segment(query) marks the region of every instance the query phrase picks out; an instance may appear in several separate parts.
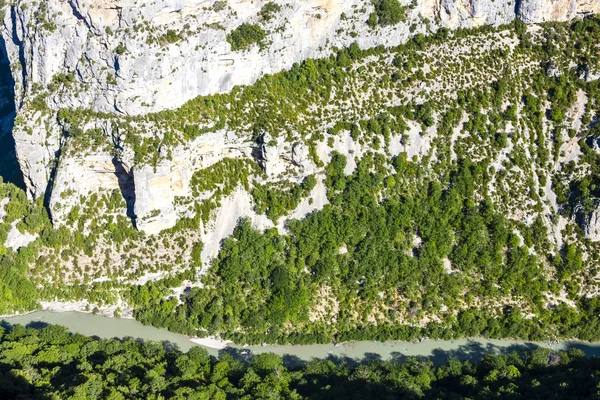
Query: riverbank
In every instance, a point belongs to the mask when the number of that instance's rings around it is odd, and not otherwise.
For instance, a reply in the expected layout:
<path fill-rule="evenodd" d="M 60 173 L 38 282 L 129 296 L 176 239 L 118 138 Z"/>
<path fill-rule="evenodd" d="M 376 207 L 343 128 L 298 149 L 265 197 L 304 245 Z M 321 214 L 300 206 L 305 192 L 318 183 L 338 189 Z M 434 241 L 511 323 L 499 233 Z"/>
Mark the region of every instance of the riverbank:
<path fill-rule="evenodd" d="M 134 319 L 133 314 L 134 309 L 121 302 L 112 305 L 99 307 L 89 303 L 85 300 L 79 301 L 38 301 L 42 309 L 29 311 L 21 313 L 17 312 L 12 314 L 4 314 L 0 315 L 0 319 L 18 317 L 42 311 L 59 313 L 64 312 L 73 312 L 93 314 L 109 318 L 115 318 Z"/>
<path fill-rule="evenodd" d="M 107 306 L 99 307 L 89 303 L 86 299 L 79 301 L 39 301 L 43 311 L 56 312 L 77 312 L 95 314 L 107 317 L 116 317 L 128 319 L 133 319 L 133 308 L 130 307 L 125 303 L 121 301 Z"/>
<path fill-rule="evenodd" d="M 212 355 L 216 356 L 225 351 L 244 357 L 248 355 L 270 352 L 282 355 L 287 363 L 291 365 L 314 359 L 329 359 L 336 362 L 345 362 L 349 365 L 376 360 L 402 360 L 409 357 L 432 360 L 435 364 L 444 363 L 451 357 L 463 360 L 478 360 L 485 354 L 507 354 L 513 351 L 522 351 L 545 347 L 555 350 L 581 349 L 587 356 L 600 356 L 600 343 L 588 343 L 576 341 L 565 341 L 554 343 L 546 343 L 501 339 L 486 339 L 480 338 L 453 340 L 426 340 L 419 342 L 377 342 L 369 341 L 334 344 L 245 346 L 224 341 L 214 337 L 204 338 L 192 338 L 163 329 L 144 325 L 132 319 L 108 318 L 87 313 L 38 311 L 26 315 L 2 318 L 5 323 L 28 325 L 41 328 L 46 324 L 56 324 L 65 326 L 72 332 L 103 338 L 149 340 L 161 342 L 167 346 L 186 351 L 195 346 L 202 346 Z"/>

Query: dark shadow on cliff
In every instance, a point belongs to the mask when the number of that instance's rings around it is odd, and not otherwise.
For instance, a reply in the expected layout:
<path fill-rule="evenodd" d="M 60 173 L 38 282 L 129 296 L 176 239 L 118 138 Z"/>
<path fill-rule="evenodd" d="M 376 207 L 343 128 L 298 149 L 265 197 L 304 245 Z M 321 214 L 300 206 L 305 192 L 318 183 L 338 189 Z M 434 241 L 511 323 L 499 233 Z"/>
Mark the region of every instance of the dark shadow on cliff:
<path fill-rule="evenodd" d="M 135 198 L 135 188 L 133 175 L 126 170 L 123 165 L 121 161 L 116 158 L 111 159 L 115 169 L 115 174 L 118 180 L 119 187 L 122 195 L 126 203 L 127 207 L 127 216 L 132 220 L 132 224 L 136 227 L 135 221 L 136 221 L 134 212 Z"/>
<path fill-rule="evenodd" d="M 518 19 L 519 17 L 521 6 L 521 4 L 522 0 L 515 0 L 514 9 L 515 19 Z"/>
<path fill-rule="evenodd" d="M 43 201 L 44 206 L 47 210 L 49 215 L 52 216 L 50 202 L 54 188 L 54 182 L 58 171 L 58 167 L 61 154 L 62 150 L 60 148 L 54 152 L 54 159 L 56 162 L 52 164 L 48 181 L 46 188 L 44 192 L 44 203 Z"/>
<path fill-rule="evenodd" d="M 14 85 L 15 83 L 11 73 L 10 62 L 7 55 L 6 44 L 3 38 L 0 35 L 0 175 L 4 182 L 12 183 L 24 189 L 24 180 L 17 159 L 14 139 L 12 135 L 12 129 L 14 125 L 15 111 Z"/>

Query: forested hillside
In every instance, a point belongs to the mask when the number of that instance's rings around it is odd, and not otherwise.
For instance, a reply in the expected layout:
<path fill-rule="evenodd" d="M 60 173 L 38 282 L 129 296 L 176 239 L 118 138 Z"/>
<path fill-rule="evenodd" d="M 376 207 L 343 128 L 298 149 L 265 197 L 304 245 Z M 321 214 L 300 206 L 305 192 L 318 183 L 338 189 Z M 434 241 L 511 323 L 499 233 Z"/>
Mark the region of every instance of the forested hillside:
<path fill-rule="evenodd" d="M 312 96 L 336 96 L 346 87 L 326 83 L 345 81 L 344 68 L 353 59 L 381 57 L 373 70 L 390 68 L 363 103 L 341 107 L 356 114 L 369 109 L 375 115 L 368 119 L 335 121 L 328 130 L 330 153 L 322 175 L 329 204 L 302 219 L 288 221 L 284 233 L 276 229 L 256 230 L 249 219 L 242 220 L 202 279 L 203 287 L 193 288 L 181 298 L 138 301 L 135 316 L 142 322 L 192 334 L 218 334 L 242 342 L 323 342 L 357 339 L 412 339 L 421 335 L 447 339 L 466 336 L 507 337 L 539 340 L 575 337 L 587 340 L 599 340 L 597 287 L 598 245 L 589 232 L 596 206 L 596 171 L 600 158 L 597 150 L 599 90 L 598 82 L 585 79 L 585 72 L 597 59 L 598 19 L 592 18 L 569 25 L 549 24 L 531 34 L 521 23 L 500 31 L 499 37 L 513 40 L 508 47 L 477 55 L 471 46 L 469 61 L 429 60 L 421 49 L 457 46 L 463 36 L 471 44 L 480 40 L 486 46 L 487 29 L 456 33 L 440 32 L 429 38 L 417 37 L 390 56 L 385 49 L 363 52 L 355 48 L 341 51 L 336 59 L 312 62 L 243 90 L 239 101 L 279 84 L 303 88 L 303 82 L 324 82 L 306 91 Z M 247 114 L 268 131 L 296 122 L 298 108 L 278 107 L 280 118 L 262 119 L 262 110 Z M 396 134 L 405 142 L 430 140 L 431 150 L 426 154 L 391 153 Z M 385 105 L 385 88 L 401 81 L 397 96 L 410 98 L 411 91 L 422 97 L 421 104 Z M 362 154 L 339 154 L 336 139 L 346 134 L 362 144 Z M 287 200 L 286 192 L 260 199 L 260 209 L 280 210 Z M 452 75 L 454 62 L 472 72 L 470 79 Z M 429 74 L 407 72 L 422 61 L 431 68 Z M 415 122 L 419 133 L 416 137 L 407 132 Z M 577 111 L 577 102 L 583 95 L 587 102 Z M 568 154 L 576 145 L 582 155 Z M 492 82 L 482 86 L 476 77 Z M 430 84 L 432 90 L 415 89 Z M 222 107 L 217 116 L 229 113 Z M 457 93 L 446 92 L 453 85 Z M 386 68 L 381 58 L 389 58 Z"/>
<path fill-rule="evenodd" d="M 262 77 L 253 85 L 235 87 L 230 93 L 198 97 L 180 108 L 139 116 L 116 115 L 63 107 L 56 116 L 63 128 L 63 154 L 88 160 L 117 143 L 102 130 L 109 125 L 118 135 L 118 146 L 127 146 L 134 166 L 158 182 L 168 182 L 155 196 L 171 199 L 142 218 L 131 214 L 133 196 L 138 205 L 143 192 L 130 190 L 132 177 L 119 153 L 108 159 L 113 186 L 98 184 L 85 196 L 70 186 L 82 173 L 99 180 L 97 170 L 77 164 L 52 183 L 50 196 L 32 201 L 15 185 L 0 186 L 0 314 L 67 305 L 83 311 L 132 316 L 145 323 L 192 335 L 218 335 L 241 342 L 283 342 L 304 343 L 368 339 L 450 338 L 476 336 L 545 339 L 575 338 L 599 340 L 600 180 L 599 112 L 600 108 L 600 18 L 591 16 L 576 21 L 525 26 L 519 20 L 509 25 L 419 33 L 400 47 L 362 49 L 355 43 L 323 59 L 309 59 L 283 72 Z M 203 150 L 194 156 L 194 170 L 181 167 L 175 149 Z M 146 234 L 143 223 L 163 217 L 174 226 Z"/>
<path fill-rule="evenodd" d="M 194 347 L 186 354 L 163 343 L 135 341 L 99 340 L 77 334 L 69 334 L 66 328 L 53 325 L 38 330 L 17 325 L 8 329 L 0 328 L 0 398 L 5 399 L 194 399 L 218 400 L 223 399 L 431 399 L 591 399 L 599 396 L 600 360 L 596 358 L 587 359 L 580 350 L 555 352 L 541 348 L 523 353 L 512 352 L 500 355 L 487 354 L 479 361 L 460 361 L 451 357 L 444 365 L 434 366 L 430 360 L 409 358 L 390 361 L 366 360 L 315 360 L 296 367 L 285 367 L 284 359 L 270 352 L 253 356 L 223 352 L 217 360 L 200 347 Z"/>

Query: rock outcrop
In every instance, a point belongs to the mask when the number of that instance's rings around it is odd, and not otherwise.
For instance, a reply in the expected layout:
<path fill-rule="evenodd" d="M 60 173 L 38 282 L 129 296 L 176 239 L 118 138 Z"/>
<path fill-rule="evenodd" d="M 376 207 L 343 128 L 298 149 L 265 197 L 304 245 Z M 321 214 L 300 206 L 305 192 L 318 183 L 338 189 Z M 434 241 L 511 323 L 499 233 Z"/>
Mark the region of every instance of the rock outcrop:
<path fill-rule="evenodd" d="M 62 223 L 66 220 L 68 213 L 73 207 L 81 203 L 81 196 L 85 199 L 91 194 L 101 190 L 107 194 L 117 189 L 122 193 L 127 202 L 133 204 L 133 179 L 128 168 L 113 156 L 105 153 L 94 153 L 82 156 L 80 155 L 61 158 L 53 184 L 49 205 L 52 215 L 52 220 L 56 223 Z"/>
<path fill-rule="evenodd" d="M 600 205 L 589 215 L 583 225 L 584 230 L 586 238 L 590 240 L 595 242 L 600 241 Z"/>
<path fill-rule="evenodd" d="M 600 2 L 593 0 L 525 0 L 520 2 L 518 9 L 518 18 L 526 23 L 538 23 L 550 21 L 566 21 L 574 18 L 579 15 L 591 14 L 600 12 Z"/>
<path fill-rule="evenodd" d="M 179 196 L 191 196 L 190 183 L 193 173 L 198 170 L 206 168 L 224 158 L 251 157 L 252 144 L 225 132 L 204 135 L 193 141 L 187 146 L 181 146 L 175 149 L 171 158 L 163 161 L 155 167 L 147 165 L 133 167 L 133 180 L 135 187 L 135 201 L 134 212 L 136 219 L 136 227 L 149 234 L 153 234 L 174 226 L 180 216 L 175 203 L 175 198 Z M 186 209 L 180 212 L 185 213 Z"/>
<path fill-rule="evenodd" d="M 528 23 L 570 19 L 582 14 L 600 12 L 600 2 L 593 0 L 520 0 L 515 7 L 514 0 L 436 0 L 402 1 L 407 10 L 405 21 L 393 26 L 370 28 L 366 21 L 374 5 L 366 0 L 307 0 L 275 1 L 281 8 L 270 20 L 261 19 L 260 12 L 265 2 L 196 0 L 159 0 L 151 2 L 140 0 L 18 0 L 3 8 L 4 19 L 1 31 L 13 72 L 16 118 L 13 133 L 18 159 L 29 195 L 35 197 L 52 190 L 51 206 L 54 220 L 58 222 L 64 218 L 69 201 L 56 196 L 72 191 L 82 196 L 92 191 L 120 188 L 118 174 L 126 174 L 133 183 L 134 210 L 137 227 L 151 234 L 174 225 L 178 217 L 174 197 L 187 194 L 192 173 L 225 156 L 250 156 L 251 146 L 239 138 L 228 138 L 225 131 L 203 136 L 192 143 L 163 151 L 173 155 L 169 160 L 163 159 L 156 166 L 134 165 L 127 148 L 119 148 L 117 133 L 105 131 L 115 145 L 114 151 L 60 156 L 65 142 L 62 128 L 57 122 L 56 113 L 63 108 L 82 109 L 118 115 L 139 115 L 177 107 L 198 96 L 231 91 L 234 86 L 252 83 L 265 74 L 277 72 L 307 58 L 328 56 L 334 47 L 341 48 L 357 42 L 361 48 L 398 45 L 415 34 L 439 27 L 455 28 L 508 23 L 517 17 Z M 226 35 L 244 22 L 261 24 L 269 35 L 265 46 L 252 46 L 242 51 L 232 51 Z M 293 164 L 310 171 L 306 147 L 284 150 Z M 277 175 L 280 164 L 274 163 L 269 174 Z M 267 160 L 278 156 L 264 149 Z M 116 170 L 115 158 L 125 172 Z"/>
<path fill-rule="evenodd" d="M 502 1 L 472 0 L 467 2 L 450 0 L 441 0 L 439 5 L 431 9 L 433 18 L 439 18 L 445 27 L 454 28 L 462 26 L 496 25 L 509 22 L 514 18 L 514 4 L 510 1 Z"/>

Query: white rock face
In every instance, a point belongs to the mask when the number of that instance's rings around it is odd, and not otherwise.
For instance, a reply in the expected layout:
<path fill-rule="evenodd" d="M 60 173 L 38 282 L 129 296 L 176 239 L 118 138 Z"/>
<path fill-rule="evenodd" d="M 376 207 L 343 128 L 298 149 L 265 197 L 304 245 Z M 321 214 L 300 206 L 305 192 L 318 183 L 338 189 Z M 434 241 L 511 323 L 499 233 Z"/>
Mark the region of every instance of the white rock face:
<path fill-rule="evenodd" d="M 584 226 L 584 230 L 586 238 L 590 239 L 590 240 L 595 242 L 600 241 L 600 207 L 597 207 L 592 213 L 589 217 L 588 221 Z"/>
<path fill-rule="evenodd" d="M 445 0 L 440 0 L 439 5 L 435 4 L 431 9 L 433 17 L 439 16 L 444 27 L 455 28 L 461 26 L 466 26 L 495 25 L 510 22 L 514 17 L 514 4 L 510 1 L 472 0 L 468 1 Z"/>
<path fill-rule="evenodd" d="M 303 158 L 308 156 L 308 150 L 306 147 L 306 156 L 298 144 L 296 147 L 296 154 L 294 148 L 281 137 L 274 139 L 268 133 L 264 133 L 261 137 L 261 144 L 260 148 L 261 154 L 260 164 L 269 178 L 274 178 L 284 173 L 293 165 L 302 167 L 302 165 L 308 169 L 309 160 Z M 296 161 L 294 161 L 294 155 L 295 153 Z"/>
<path fill-rule="evenodd" d="M 187 172 L 183 165 L 174 165 L 170 162 L 166 162 L 156 167 L 146 165 L 134 170 L 135 194 L 136 198 L 134 210 L 136 217 L 136 225 L 139 229 L 144 231 L 149 234 L 157 233 L 166 228 L 171 227 L 175 224 L 177 219 L 174 207 L 174 197 L 185 193 L 186 188 L 184 184 L 183 175 Z"/>
<path fill-rule="evenodd" d="M 523 0 L 520 5 L 518 12 L 518 18 L 527 23 L 539 23 L 549 21 L 566 21 L 574 18 L 578 15 L 582 15 L 600 12 L 600 3 L 596 0 Z"/>
<path fill-rule="evenodd" d="M 173 150 L 173 154 L 170 160 L 164 160 L 155 167 L 148 165 L 143 165 L 132 167 L 129 160 L 120 160 L 108 152 L 98 152 L 87 154 L 80 154 L 70 151 L 68 156 L 62 157 L 57 167 L 50 202 L 53 224 L 63 224 L 72 207 L 80 203 L 80 196 L 86 197 L 93 193 L 109 193 L 116 189 L 120 190 L 125 200 L 135 215 L 137 228 L 149 234 L 157 233 L 174 225 L 179 217 L 175 205 L 175 196 L 191 196 L 190 183 L 194 171 L 206 168 L 224 158 L 250 157 L 253 145 L 224 131 L 215 133 L 203 135 L 186 146 L 180 146 Z"/>
<path fill-rule="evenodd" d="M 310 157 L 308 146 L 299 139 L 297 143 L 290 143 L 286 141 L 284 137 L 280 136 L 274 139 L 267 133 L 263 133 L 260 138 L 260 165 L 264 170 L 269 180 L 273 180 L 285 173 L 289 173 L 297 178 L 299 182 L 306 176 L 314 173 L 318 168 Z"/>
<path fill-rule="evenodd" d="M 8 233 L 7 238 L 4 244 L 5 246 L 14 249 L 12 250 L 17 250 L 22 247 L 26 246 L 35 240 L 39 236 L 27 232 L 23 233 L 20 232 L 17 227 L 17 222 L 15 221 L 12 226 L 11 230 Z"/>
<path fill-rule="evenodd" d="M 110 192 L 114 190 L 119 190 L 126 196 L 133 191 L 133 181 L 128 172 L 114 156 L 104 153 L 97 153 L 88 155 L 62 158 L 57 169 L 49 204 L 52 216 L 53 223 L 63 223 L 69 211 L 76 205 L 80 204 L 80 196 L 86 197 L 90 194 L 96 192 Z"/>
<path fill-rule="evenodd" d="M 308 175 L 314 173 L 317 168 L 314 162 L 310 159 L 309 150 L 308 146 L 304 143 L 298 143 L 293 145 L 291 155 L 291 161 L 295 166 L 299 167 L 301 171 L 304 175 Z"/>
<path fill-rule="evenodd" d="M 60 134 L 61 130 L 54 119 L 47 118 L 37 111 L 33 116 L 27 119 L 17 117 L 15 120 L 15 125 L 12 132 L 15 142 L 16 154 L 30 198 L 38 196 L 46 191 L 50 177 L 52 163 L 56 160 L 60 147 Z"/>
<path fill-rule="evenodd" d="M 191 196 L 190 183 L 193 173 L 198 170 L 206 168 L 224 158 L 250 157 L 253 145 L 223 131 L 213 134 L 202 135 L 187 146 L 181 146 L 175 149 L 171 160 L 165 160 L 155 167 L 147 165 L 133 167 L 133 179 L 135 187 L 135 200 L 134 213 L 136 217 L 136 227 L 149 234 L 153 234 L 174 226 L 178 218 L 175 205 L 175 196 Z"/>

